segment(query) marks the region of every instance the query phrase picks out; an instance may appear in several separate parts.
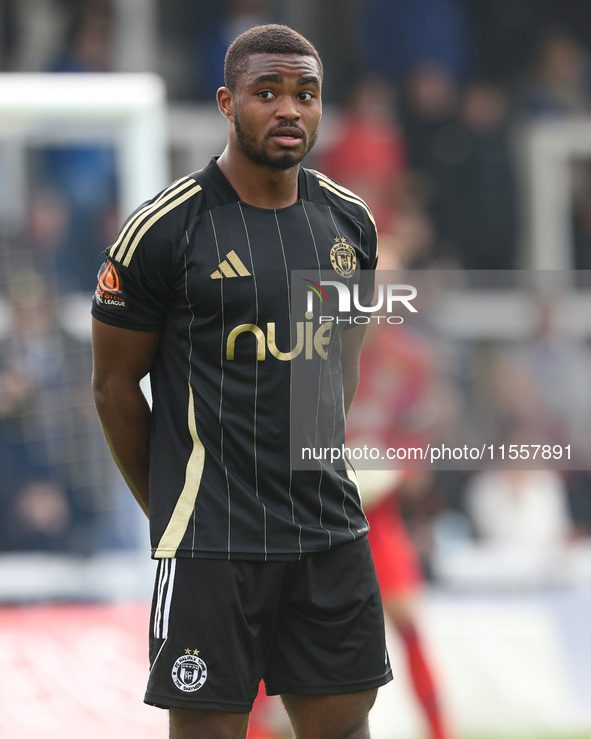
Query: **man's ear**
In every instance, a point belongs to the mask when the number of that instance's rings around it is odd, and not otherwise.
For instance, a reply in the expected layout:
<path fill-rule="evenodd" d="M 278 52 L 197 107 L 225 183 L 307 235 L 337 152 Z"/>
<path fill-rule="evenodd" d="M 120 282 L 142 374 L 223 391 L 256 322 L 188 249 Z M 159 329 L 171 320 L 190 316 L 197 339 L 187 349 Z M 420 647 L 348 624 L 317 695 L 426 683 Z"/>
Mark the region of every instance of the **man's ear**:
<path fill-rule="evenodd" d="M 234 99 L 230 90 L 225 87 L 220 87 L 217 92 L 217 100 L 218 108 L 224 117 L 230 120 L 233 120 L 234 110 Z"/>

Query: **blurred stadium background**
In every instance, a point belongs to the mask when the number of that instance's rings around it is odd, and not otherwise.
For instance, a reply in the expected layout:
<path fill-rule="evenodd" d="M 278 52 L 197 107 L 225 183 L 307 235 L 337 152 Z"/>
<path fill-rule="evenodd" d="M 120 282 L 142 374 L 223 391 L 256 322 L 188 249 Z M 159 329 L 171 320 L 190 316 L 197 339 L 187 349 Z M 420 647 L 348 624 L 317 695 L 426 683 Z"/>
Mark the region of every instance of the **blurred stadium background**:
<path fill-rule="evenodd" d="M 396 380 L 394 434 L 403 441 L 428 428 L 445 440 L 460 438 L 467 413 L 476 408 L 490 438 L 532 443 L 531 433 L 572 445 L 578 460 L 567 468 L 493 478 L 484 471 L 430 470 L 400 495 L 402 515 L 419 553 L 427 581 L 421 620 L 458 738 L 591 737 L 591 473 L 587 463 L 591 432 L 589 271 L 591 264 L 591 7 L 588 0 L 285 0 L 3 0 L 0 4 L 0 687 L 0 734 L 3 738 L 158 737 L 166 733 L 163 714 L 141 704 L 147 667 L 145 646 L 152 573 L 145 523 L 111 463 L 90 399 L 89 302 L 101 256 L 125 215 L 170 180 L 204 165 L 223 145 L 226 132 L 211 101 L 221 83 L 224 47 L 237 33 L 259 22 L 286 22 L 315 42 L 325 59 L 326 115 L 318 147 L 310 162 L 367 198 L 378 220 L 385 267 L 453 274 L 460 301 L 429 315 L 425 331 L 406 337 Z M 390 641 L 398 679 L 382 691 L 372 716 L 375 739 L 416 739 L 426 732 L 408 691 L 396 639 Z M 544 269 L 561 289 L 550 301 L 516 290 L 510 275 Z M 503 275 L 502 289 L 480 288 L 469 287 L 469 273 L 494 271 Z"/>

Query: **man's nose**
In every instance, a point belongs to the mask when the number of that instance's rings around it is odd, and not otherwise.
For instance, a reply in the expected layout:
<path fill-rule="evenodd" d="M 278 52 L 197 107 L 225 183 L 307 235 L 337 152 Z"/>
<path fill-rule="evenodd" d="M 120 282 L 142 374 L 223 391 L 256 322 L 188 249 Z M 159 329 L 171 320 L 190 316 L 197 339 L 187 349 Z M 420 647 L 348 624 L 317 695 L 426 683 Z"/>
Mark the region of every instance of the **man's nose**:
<path fill-rule="evenodd" d="M 278 105 L 276 111 L 276 117 L 288 120 L 299 120 L 301 116 L 299 109 L 295 100 L 290 96 L 285 95 L 279 98 Z"/>

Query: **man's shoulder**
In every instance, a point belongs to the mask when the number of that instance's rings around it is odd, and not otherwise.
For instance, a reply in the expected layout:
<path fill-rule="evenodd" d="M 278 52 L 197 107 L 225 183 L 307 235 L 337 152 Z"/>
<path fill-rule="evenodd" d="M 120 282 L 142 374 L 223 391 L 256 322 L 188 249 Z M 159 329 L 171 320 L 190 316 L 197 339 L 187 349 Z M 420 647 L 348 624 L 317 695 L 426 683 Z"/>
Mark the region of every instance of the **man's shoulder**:
<path fill-rule="evenodd" d="M 107 251 L 111 259 L 128 266 L 138 250 L 144 251 L 146 243 L 175 242 L 179 234 L 183 232 L 202 199 L 202 186 L 191 174 L 177 179 L 152 198 L 144 202 L 126 219 L 114 243 Z"/>
<path fill-rule="evenodd" d="M 145 202 L 129 216 L 128 221 L 141 221 L 146 225 L 157 228 L 165 224 L 167 229 L 176 221 L 183 230 L 187 220 L 207 209 L 208 193 L 215 188 L 211 170 L 217 169 L 213 158 L 206 167 L 189 174 L 185 174 L 172 182 L 149 200 Z"/>
<path fill-rule="evenodd" d="M 198 176 L 199 172 L 185 175 L 175 180 L 149 200 L 146 201 L 129 216 L 128 222 L 141 222 L 148 227 L 155 226 L 162 222 L 169 224 L 174 219 L 183 220 L 183 214 L 196 208 L 204 201 L 203 194 L 204 185 Z"/>
<path fill-rule="evenodd" d="M 330 205 L 346 212 L 352 216 L 364 221 L 369 220 L 375 228 L 375 222 L 371 210 L 365 201 L 354 192 L 343 186 L 335 180 L 316 170 L 306 168 L 304 171 L 308 180 L 308 191 L 312 200 L 323 201 Z"/>

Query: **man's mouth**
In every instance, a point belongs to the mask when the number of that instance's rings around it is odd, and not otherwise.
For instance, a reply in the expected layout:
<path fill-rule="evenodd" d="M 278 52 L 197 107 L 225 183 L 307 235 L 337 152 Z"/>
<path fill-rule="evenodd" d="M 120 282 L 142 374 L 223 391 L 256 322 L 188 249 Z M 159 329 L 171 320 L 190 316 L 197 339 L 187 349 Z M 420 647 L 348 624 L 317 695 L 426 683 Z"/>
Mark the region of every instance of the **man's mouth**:
<path fill-rule="evenodd" d="M 297 129 L 291 128 L 283 127 L 274 129 L 269 136 L 279 144 L 285 146 L 295 146 L 303 140 L 303 133 Z"/>

